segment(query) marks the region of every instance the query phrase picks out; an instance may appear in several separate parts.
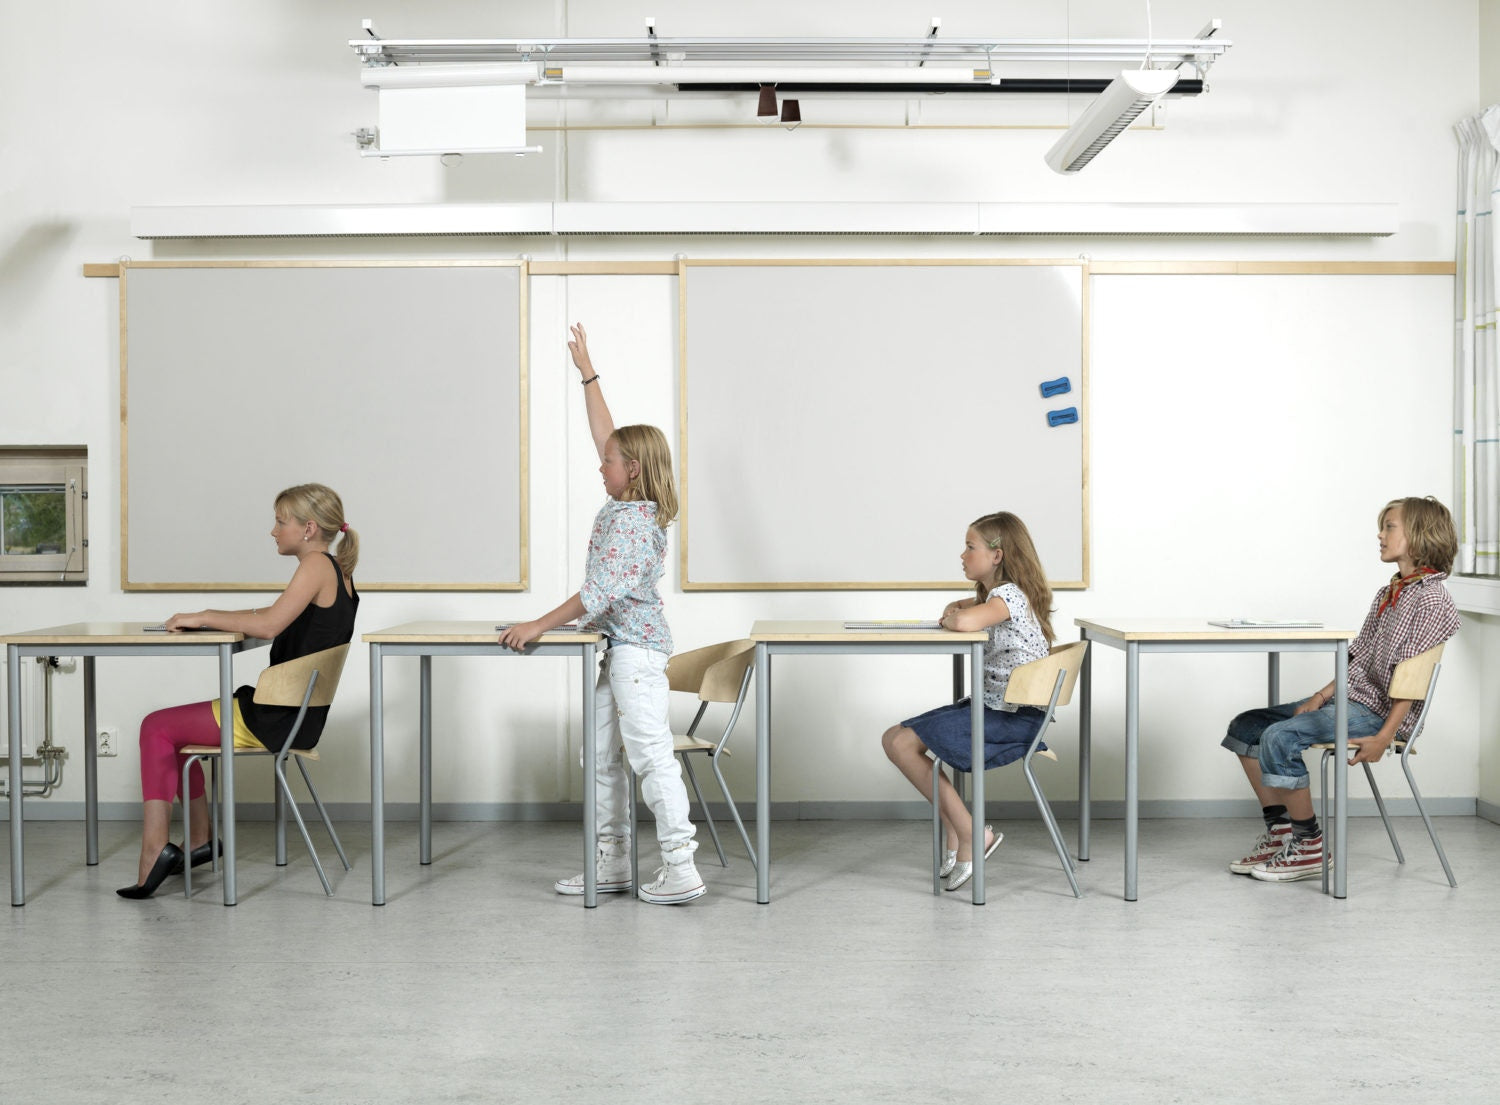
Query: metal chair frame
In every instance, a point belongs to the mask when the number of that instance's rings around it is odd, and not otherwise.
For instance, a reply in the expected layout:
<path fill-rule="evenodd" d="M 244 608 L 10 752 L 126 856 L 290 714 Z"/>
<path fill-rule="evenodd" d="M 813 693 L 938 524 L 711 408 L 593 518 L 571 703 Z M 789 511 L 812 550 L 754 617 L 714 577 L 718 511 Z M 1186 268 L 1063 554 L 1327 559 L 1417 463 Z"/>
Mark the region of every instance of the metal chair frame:
<path fill-rule="evenodd" d="M 291 790 L 285 770 L 288 757 L 294 759 L 309 793 L 346 871 L 352 867 L 326 809 L 317 792 L 306 766 L 306 761 L 319 759 L 316 751 L 295 749 L 291 746 L 299 732 L 319 682 L 320 670 L 316 663 L 310 669 L 292 727 L 279 751 L 264 749 L 234 749 L 235 756 L 274 756 L 276 848 L 275 861 L 278 866 L 286 866 L 286 810 L 290 809 L 326 895 L 332 896 L 332 888 Z M 318 704 L 326 704 L 333 697 L 348 645 L 343 645 L 265 669 L 257 685 L 256 700 L 275 705 L 293 705 L 287 701 L 275 702 L 275 691 L 262 698 L 262 688 L 276 682 L 279 671 L 314 661 L 333 668 Z M 203 745 L 183 748 L 186 757 L 182 771 L 182 795 L 187 796 L 190 769 L 196 762 L 209 761 L 211 773 L 210 796 L 211 853 L 214 872 L 218 870 L 219 843 L 218 838 L 219 811 L 218 766 L 222 751 L 220 747 Z M 191 897 L 191 858 L 184 864 L 184 897 Z M 183 802 L 184 840 L 189 840 L 187 804 Z"/>
<path fill-rule="evenodd" d="M 1025 699 L 1036 697 L 1035 693 L 1017 690 L 1023 682 L 1016 676 L 1029 668 L 1060 664 L 1044 707 L 1044 716 L 1021 761 L 1023 773 L 1075 897 L 1082 898 L 1075 867 L 1064 843 L 1057 822 L 1033 769 L 1033 761 L 1038 754 L 1055 759 L 1055 754 L 1040 748 L 1044 736 L 1054 720 L 1058 706 L 1069 704 L 1073 684 L 1088 642 L 1082 641 L 1053 647 L 1048 657 L 1013 669 L 1006 696 L 1006 702 L 1042 707 L 1042 703 Z M 941 878 L 938 872 L 942 862 L 943 828 L 936 796 L 943 761 L 933 756 L 933 893 L 941 894 Z M 968 773 L 949 765 L 955 787 L 960 789 L 960 776 Z M 1077 650 L 1072 657 L 1058 658 L 1072 650 Z"/>
<path fill-rule="evenodd" d="M 1420 694 L 1400 695 L 1421 700 L 1424 705 L 1413 730 L 1407 738 L 1394 741 L 1392 746 L 1399 754 L 1402 768 L 1417 807 L 1450 886 L 1456 888 L 1457 882 L 1431 819 L 1425 808 L 1410 762 L 1416 741 L 1423 731 L 1431 709 L 1441 665 L 1435 656 L 1431 661 L 1431 672 Z M 1365 762 L 1362 766 L 1398 863 L 1404 865 L 1405 859 L 1382 795 L 1369 763 Z M 1310 747 L 1322 751 L 1320 767 L 1322 816 L 1325 832 L 1332 823 L 1328 817 L 1329 789 L 1329 764 L 1336 748 L 1330 743 L 1319 743 Z M 1396 688 L 1403 675 L 1402 669 L 1412 665 L 1405 677 L 1410 680 L 1412 672 L 1427 664 L 1430 652 L 1441 656 L 1443 645 L 1402 662 L 1393 674 L 1392 687 Z M 1322 875 L 1323 887 L 1327 889 L 1329 848 L 1325 846 Z"/>

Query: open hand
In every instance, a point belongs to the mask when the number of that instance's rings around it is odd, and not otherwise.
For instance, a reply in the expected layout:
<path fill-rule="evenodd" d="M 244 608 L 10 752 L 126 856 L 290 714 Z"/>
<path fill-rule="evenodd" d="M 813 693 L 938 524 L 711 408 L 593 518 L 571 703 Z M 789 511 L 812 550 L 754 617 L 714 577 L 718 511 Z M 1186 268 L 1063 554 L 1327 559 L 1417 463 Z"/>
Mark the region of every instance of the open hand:
<path fill-rule="evenodd" d="M 568 342 L 568 348 L 574 364 L 585 378 L 594 375 L 591 359 L 587 346 L 586 333 L 582 324 L 574 324 L 570 329 L 574 339 Z"/>

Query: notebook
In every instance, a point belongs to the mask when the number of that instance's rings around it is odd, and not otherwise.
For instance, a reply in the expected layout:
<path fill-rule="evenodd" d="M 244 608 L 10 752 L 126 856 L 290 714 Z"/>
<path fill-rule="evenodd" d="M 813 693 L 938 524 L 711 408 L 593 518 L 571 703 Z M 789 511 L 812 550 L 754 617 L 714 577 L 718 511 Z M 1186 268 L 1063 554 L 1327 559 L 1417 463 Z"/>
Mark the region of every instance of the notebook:
<path fill-rule="evenodd" d="M 1323 622 L 1313 620 L 1266 618 L 1231 618 L 1222 620 L 1211 620 L 1209 624 L 1231 629 L 1240 628 L 1254 629 L 1267 628 L 1323 628 Z"/>
<path fill-rule="evenodd" d="M 884 620 L 845 621 L 842 626 L 847 630 L 889 630 L 898 631 L 921 630 L 934 630 L 940 628 L 939 623 L 934 620 L 900 619 L 882 619 Z"/>

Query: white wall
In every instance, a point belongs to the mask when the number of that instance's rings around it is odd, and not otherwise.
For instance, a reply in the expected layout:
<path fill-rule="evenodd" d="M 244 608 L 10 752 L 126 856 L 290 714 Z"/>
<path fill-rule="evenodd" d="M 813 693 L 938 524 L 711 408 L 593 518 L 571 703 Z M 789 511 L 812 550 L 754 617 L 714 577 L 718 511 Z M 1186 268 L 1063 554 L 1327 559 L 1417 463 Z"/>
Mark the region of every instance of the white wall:
<path fill-rule="evenodd" d="M 359 159 L 349 133 L 376 117 L 347 42 L 367 15 L 390 37 L 639 34 L 648 14 L 662 33 L 920 35 L 933 11 L 900 3 L 761 4 L 756 11 L 678 2 L 636 8 L 602 0 L 505 5 L 506 17 L 462 3 L 166 3 L 128 6 L 88 0 L 11 11 L 10 39 L 26 43 L 0 71 L 0 136 L 0 443 L 85 442 L 91 451 L 91 583 L 85 588 L 0 588 L 0 627 L 26 628 L 92 618 L 155 619 L 225 597 L 124 595 L 118 583 L 118 325 L 115 281 L 81 278 L 81 265 L 120 257 L 482 255 L 569 259 L 699 256 L 984 256 L 1448 261 L 1453 256 L 1454 122 L 1481 102 L 1475 0 L 1424 3 L 1417 35 L 1411 5 L 1388 1 L 1154 3 L 1156 32 L 1183 36 L 1219 15 L 1234 45 L 1200 100 L 1174 103 L 1165 131 L 1129 134 L 1081 176 L 1061 179 L 1041 163 L 1057 130 L 900 130 L 904 105 L 838 109 L 889 129 L 816 129 L 820 109 L 806 101 L 803 129 L 539 131 L 546 153 L 530 160 L 471 157 L 452 170 L 423 159 Z M 1077 615 L 1277 610 L 1352 622 L 1383 575 L 1373 545 L 1373 511 L 1393 494 L 1451 492 L 1447 415 L 1451 399 L 1446 278 L 1358 278 L 1328 295 L 1371 318 L 1405 317 L 1432 352 L 1418 364 L 1397 349 L 1343 357 L 1350 317 L 1303 310 L 1291 278 L 1244 291 L 1243 277 L 1096 279 L 1093 389 L 1093 589 L 1059 596 L 1056 623 L 1068 636 Z M 1383 240 L 906 240 L 886 238 L 141 242 L 127 232 L 131 205 L 771 198 L 821 200 L 1397 201 L 1401 233 Z M 601 493 L 563 343 L 568 320 L 587 321 L 617 416 L 675 426 L 676 287 L 669 277 L 539 277 L 532 282 L 532 593 L 505 597 L 367 595 L 362 630 L 420 617 L 521 617 L 549 606 L 579 585 L 586 532 Z M 577 798 L 575 677 L 562 662 L 439 663 L 436 797 L 443 803 L 545 802 Z M 943 699 L 949 678 L 942 663 L 787 660 L 777 669 L 777 800 L 904 801 L 909 792 L 881 758 L 876 740 L 886 724 Z M 1257 661 L 1159 659 L 1147 665 L 1144 798 L 1181 802 L 1240 798 L 1244 786 L 1217 741 L 1226 718 L 1264 693 Z M 682 594 L 667 580 L 668 611 L 680 648 L 741 634 L 758 618 L 927 615 L 932 595 Z M 971 0 L 943 5 L 944 33 L 1066 34 L 1096 36 L 1144 34 L 1142 6 L 1083 0 L 1001 8 Z M 1452 751 L 1423 768 L 1428 794 L 1471 801 L 1478 793 L 1479 734 L 1463 723 L 1479 709 L 1478 642 L 1469 635 L 1449 652 L 1441 730 Z M 119 660 L 100 666 L 101 721 L 130 732 L 150 708 L 211 693 L 208 666 Z M 366 668 L 354 661 L 325 743 L 327 795 L 339 802 L 366 798 Z M 1108 652 L 1098 658 L 1096 794 L 1122 792 L 1117 722 L 1123 664 Z M 1259 305 L 1262 312 L 1233 328 L 1152 330 L 1152 314 Z M 388 797 L 415 799 L 415 753 L 394 724 L 388 727 Z M 127 804 L 139 795 L 130 742 L 100 776 L 103 799 Z M 388 718 L 412 716 L 416 673 L 393 663 L 387 675 Z M 464 519 L 424 517 L 414 503 L 414 540 L 464 540 Z M 953 525 L 900 503 L 875 539 L 898 539 L 902 525 Z M 1072 718 L 1048 784 L 1055 798 L 1070 794 Z M 78 716 L 79 676 L 60 676 L 58 718 L 69 728 Z M 1017 107 L 1061 125 L 1080 103 Z M 1288 662 L 1288 691 L 1317 684 L 1322 672 Z M 943 122 L 971 110 L 927 105 L 913 119 Z M 730 782 L 751 792 L 752 756 L 733 763 Z M 60 799 L 82 798 L 78 762 Z M 1018 781 L 996 777 L 1002 797 L 1020 797 Z M 1391 80 L 1394 61 L 1427 80 Z M 570 106 L 572 122 L 613 113 Z M 208 557 L 220 536 L 198 535 Z"/>

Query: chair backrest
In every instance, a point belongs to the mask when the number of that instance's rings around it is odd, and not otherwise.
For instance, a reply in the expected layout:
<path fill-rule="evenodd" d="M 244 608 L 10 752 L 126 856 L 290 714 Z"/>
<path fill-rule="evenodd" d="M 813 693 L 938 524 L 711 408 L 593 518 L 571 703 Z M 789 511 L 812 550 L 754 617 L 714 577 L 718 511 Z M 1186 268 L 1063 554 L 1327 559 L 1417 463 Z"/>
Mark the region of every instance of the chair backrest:
<path fill-rule="evenodd" d="M 1444 643 L 1401 662 L 1396 666 L 1386 695 L 1393 700 L 1425 700 L 1428 696 L 1433 670 L 1440 660 L 1444 650 Z"/>
<path fill-rule="evenodd" d="M 703 702 L 737 702 L 745 682 L 744 676 L 754 657 L 754 641 L 742 639 L 708 646 L 675 655 L 669 660 L 666 672 L 671 690 L 697 694 Z"/>
<path fill-rule="evenodd" d="M 318 671 L 318 678 L 312 696 L 308 703 L 309 707 L 328 706 L 333 699 L 349 648 L 347 643 L 265 668 L 257 682 L 253 700 L 258 704 L 297 707 L 301 706 L 311 672 Z"/>
<path fill-rule="evenodd" d="M 1053 646 L 1048 656 L 1017 667 L 1010 673 L 1005 699 L 1007 703 L 1045 708 L 1050 702 L 1059 672 L 1066 672 L 1066 677 L 1057 702 L 1060 707 L 1069 703 L 1077 677 L 1080 664 L 1088 645 L 1087 641 L 1080 641 Z"/>

